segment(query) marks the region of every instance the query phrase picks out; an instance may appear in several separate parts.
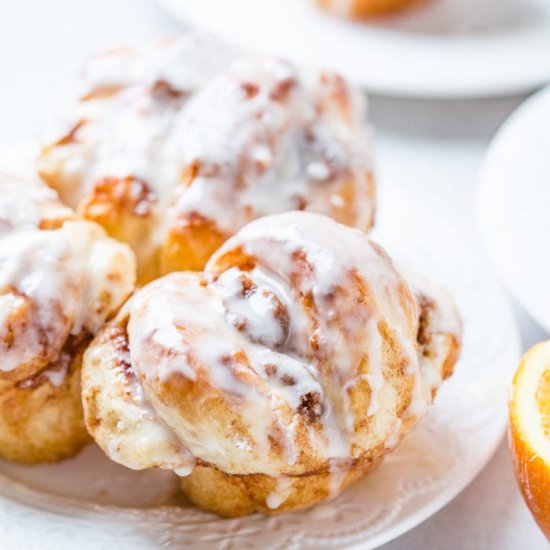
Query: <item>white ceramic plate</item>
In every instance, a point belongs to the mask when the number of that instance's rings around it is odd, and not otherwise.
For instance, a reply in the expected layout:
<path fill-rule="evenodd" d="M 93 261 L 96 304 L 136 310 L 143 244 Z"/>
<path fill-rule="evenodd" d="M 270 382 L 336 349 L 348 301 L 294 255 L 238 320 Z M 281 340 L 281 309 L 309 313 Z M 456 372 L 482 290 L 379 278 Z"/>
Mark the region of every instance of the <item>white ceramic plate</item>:
<path fill-rule="evenodd" d="M 400 261 L 442 283 L 454 296 L 462 313 L 465 327 L 463 355 L 454 375 L 439 393 L 435 406 L 398 448 L 376 471 L 334 501 L 304 512 L 269 518 L 257 515 L 240 519 L 222 520 L 186 505 L 179 494 L 174 476 L 163 471 L 133 472 L 107 461 L 96 447 L 91 446 L 78 457 L 56 465 L 26 467 L 0 462 L 0 545 L 3 550 L 38 548 L 42 550 L 115 550 L 154 550 L 186 547 L 227 550 L 231 548 L 262 549 L 373 548 L 401 534 L 433 514 L 461 491 L 486 464 L 501 439 L 506 422 L 506 388 L 519 356 L 517 331 L 509 306 L 482 260 L 471 253 L 461 238 L 440 218 L 396 189 L 387 187 L 382 190 L 375 237 Z"/>
<path fill-rule="evenodd" d="M 532 90 L 550 80 L 550 3 L 546 0 L 431 0 L 423 6 L 396 16 L 368 22 L 351 22 L 320 11 L 310 0 L 159 0 L 168 10 L 185 23 L 207 29 L 232 41 L 253 49 L 272 52 L 311 65 L 331 68 L 356 81 L 374 93 L 412 97 L 473 97 L 502 95 Z"/>
<path fill-rule="evenodd" d="M 487 153 L 481 173 L 481 185 L 478 197 L 478 219 L 489 253 L 505 283 L 516 298 L 546 330 L 550 331 L 550 87 L 529 99 L 514 112 L 498 132 Z"/>

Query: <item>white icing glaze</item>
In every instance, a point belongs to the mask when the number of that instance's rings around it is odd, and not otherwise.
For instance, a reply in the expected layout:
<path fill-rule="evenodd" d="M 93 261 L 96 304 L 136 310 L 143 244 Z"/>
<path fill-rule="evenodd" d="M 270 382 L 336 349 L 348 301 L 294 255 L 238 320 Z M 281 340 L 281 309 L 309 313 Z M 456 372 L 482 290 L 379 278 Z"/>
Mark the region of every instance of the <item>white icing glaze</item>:
<path fill-rule="evenodd" d="M 121 348 L 107 349 L 102 345 L 96 346 L 91 345 L 86 352 L 85 363 L 92 366 L 86 370 L 83 386 L 102 387 L 105 393 L 101 395 L 101 410 L 106 413 L 110 420 L 117 418 L 115 426 L 108 430 L 104 440 L 98 441 L 110 458 L 130 468 L 138 470 L 155 467 L 177 470 L 180 475 L 187 475 L 194 469 L 195 457 L 182 446 L 170 428 L 162 421 L 146 398 L 141 386 L 132 373 L 126 369 L 130 361 L 129 353 Z M 106 360 L 117 366 L 106 371 L 107 378 L 98 366 Z M 105 429 L 106 423 L 100 423 L 100 429 Z M 84 402 L 86 405 L 86 392 L 84 388 Z"/>
<path fill-rule="evenodd" d="M 341 493 L 342 486 L 345 481 L 350 466 L 348 460 L 344 458 L 333 458 L 329 460 L 329 467 L 328 471 L 329 475 L 328 482 L 328 499 L 330 500 L 335 498 Z"/>
<path fill-rule="evenodd" d="M 363 232 L 340 225 L 326 217 L 307 213 L 286 213 L 253 221 L 232 238 L 210 259 L 204 274 L 188 273 L 172 274 L 147 285 L 136 294 L 129 305 L 128 339 L 132 367 L 162 425 L 170 428 L 180 442 L 194 456 L 235 474 L 234 464 L 249 463 L 252 471 L 277 476 L 284 472 L 284 466 L 270 459 L 270 436 L 275 425 L 282 434 L 283 464 L 294 466 L 298 459 L 296 436 L 298 427 L 306 432 L 314 452 L 330 462 L 335 495 L 345 478 L 345 467 L 352 456 L 352 444 L 358 445 L 355 423 L 363 418 L 373 418 L 369 430 L 386 448 L 393 448 L 400 438 L 401 419 L 389 417 L 385 408 L 397 397 L 384 378 L 384 362 L 380 326 L 385 325 L 392 333 L 405 364 L 403 373 L 415 383 L 408 415 L 420 416 L 431 401 L 431 391 L 441 376 L 441 363 L 418 355 L 417 337 L 419 309 L 409 289 L 383 250 L 369 241 Z M 157 393 L 161 384 L 167 387 L 180 376 L 194 383 L 205 384 L 204 395 L 220 395 L 231 408 L 233 402 L 247 431 L 229 440 L 219 435 L 225 428 L 187 420 L 184 412 L 165 405 Z M 367 380 L 371 395 L 367 409 L 356 418 L 349 395 L 359 381 Z M 443 297 L 438 298 L 432 321 L 434 331 L 458 330 L 455 311 L 437 308 Z M 239 268 L 239 255 L 254 261 L 245 261 L 246 269 Z M 225 258 L 238 254 L 236 263 L 225 265 Z M 366 361 L 366 373 L 357 370 Z"/>
<path fill-rule="evenodd" d="M 408 310 L 403 308 L 395 291 L 401 280 L 385 254 L 380 254 L 370 245 L 366 236 L 360 231 L 341 227 L 335 223 L 312 215 L 298 215 L 290 213 L 259 220 L 248 225 L 213 257 L 210 264 L 215 264 L 217 257 L 222 256 L 225 250 L 242 246 L 246 253 L 259 257 L 267 257 L 269 264 L 283 280 L 287 280 L 296 268 L 293 257 L 296 252 L 305 252 L 308 262 L 315 270 L 311 279 L 303 281 L 300 291 L 304 294 L 311 292 L 323 313 L 329 296 L 345 282 L 351 272 L 357 273 L 369 286 L 371 298 L 375 305 L 375 310 L 369 312 L 367 308 L 358 308 L 350 315 L 342 318 L 336 317 L 343 325 L 324 314 L 319 316 L 320 344 L 331 358 L 332 362 L 346 378 L 344 384 L 354 382 L 359 355 L 354 345 L 345 339 L 342 332 L 354 335 L 362 334 L 366 325 L 366 334 L 360 338 L 369 349 L 363 350 L 369 361 L 369 378 L 372 394 L 368 415 L 376 410 L 377 394 L 384 385 L 382 373 L 381 340 L 377 327 L 378 321 L 384 319 L 390 326 L 399 328 L 405 348 L 414 349 L 416 327 L 412 318 L 414 314 L 413 306 Z M 291 326 L 290 333 L 297 336 L 288 343 L 290 347 L 305 355 L 308 351 L 302 346 L 308 339 L 303 337 L 303 328 Z M 292 321 L 303 318 L 303 312 L 293 307 L 289 316 Z M 412 365 L 417 367 L 416 352 L 408 355 Z M 349 420 L 349 410 L 344 416 Z"/>
<path fill-rule="evenodd" d="M 102 345 L 90 347 L 85 362 L 104 366 L 108 378 L 98 369 L 85 367 L 85 377 L 96 376 L 95 387 L 102 387 L 103 405 L 95 408 L 119 419 L 114 428 L 100 422 L 107 434 L 96 439 L 113 459 L 134 468 L 159 467 L 172 469 L 179 475 L 189 475 L 198 459 L 230 474 L 268 474 L 278 482 L 265 504 L 276 510 L 292 493 L 291 476 L 306 474 L 304 455 L 329 475 L 329 496 L 340 494 L 349 470 L 361 458 L 377 459 L 369 452 L 387 452 L 397 445 L 410 422 L 401 422 L 411 415 L 417 420 L 432 400 L 432 391 L 441 381 L 441 369 L 447 352 L 437 338 L 459 337 L 460 327 L 454 309 L 445 294 L 414 278 L 414 296 L 383 250 L 369 241 L 365 234 L 312 213 L 287 213 L 255 220 L 233 237 L 209 260 L 204 273 L 175 273 L 153 282 L 138 291 L 117 318 L 124 350 L 119 358 L 107 359 Z M 440 355 L 421 355 L 419 321 L 426 296 L 430 301 L 428 324 L 431 351 L 441 348 Z M 401 413 L 404 398 L 385 377 L 389 368 L 414 390 L 407 412 Z M 359 409 L 353 393 L 366 383 L 370 389 Z M 389 359 L 386 350 L 390 341 L 393 354 Z M 124 377 L 116 373 L 122 360 Z"/>
<path fill-rule="evenodd" d="M 176 468 L 173 470 L 175 474 L 181 477 L 185 477 L 191 474 L 194 470 L 195 465 L 194 462 L 190 462 L 189 464 Z"/>
<path fill-rule="evenodd" d="M 293 484 L 291 479 L 287 477 L 283 476 L 279 476 L 275 479 L 276 483 L 275 490 L 267 496 L 266 500 L 266 504 L 268 508 L 274 510 L 278 508 L 287 500 L 291 493 Z"/>
<path fill-rule="evenodd" d="M 364 229 L 372 222 L 374 199 L 368 176 L 371 171 L 370 138 L 365 127 L 366 110 L 363 96 L 336 76 L 303 71 L 281 60 L 248 55 L 204 35 L 189 34 L 158 46 L 137 51 L 125 50 L 115 51 L 92 60 L 84 71 L 76 105 L 55 125 L 39 167 L 59 190 L 63 199 L 73 206 L 88 197 L 96 184 L 106 177 L 134 177 L 145 183 L 156 198 L 151 213 L 156 222 L 142 247 L 155 249 L 163 243 L 169 230 L 196 214 L 214 222 L 222 233 L 232 234 L 249 221 L 262 215 L 298 209 L 304 209 L 338 217 L 344 205 L 340 187 L 352 180 L 353 199 L 347 207 L 351 214 L 346 222 Z M 196 173 L 191 185 L 182 185 L 182 174 L 193 168 Z M 78 127 L 71 140 L 58 142 Z"/>
<path fill-rule="evenodd" d="M 338 172 L 350 171 L 357 180 L 359 206 L 356 211 L 366 215 L 357 216 L 356 224 L 366 228 L 373 206 L 365 203 L 364 197 L 368 195 L 366 176 L 369 170 L 367 137 L 361 124 L 347 125 L 326 110 L 319 115 L 320 95 L 325 84 L 316 82 L 314 76 L 301 74 L 292 66 L 279 60 L 251 58 L 239 60 L 192 98 L 181 113 L 168 143 L 174 157 L 185 165 L 200 164 L 199 174 L 191 187 L 181 192 L 171 213 L 174 218 L 194 211 L 216 221 L 223 232 L 233 233 L 249 220 L 262 215 L 299 209 L 302 201 L 306 209 L 329 214 L 330 204 L 326 198 L 326 188 L 334 178 L 342 179 Z M 364 118 L 363 108 L 357 105 L 357 121 Z M 252 98 L 242 91 L 248 87 L 253 90 Z"/>
<path fill-rule="evenodd" d="M 294 411 L 299 405 L 301 396 L 309 392 L 322 393 L 321 388 L 308 365 L 292 357 L 250 341 L 229 320 L 226 308 L 227 288 L 226 281 L 219 285 L 213 283 L 202 287 L 195 274 L 173 274 L 145 287 L 132 300 L 128 330 L 132 366 L 138 376 L 153 386 L 157 376 L 166 381 L 176 372 L 195 381 L 200 373 L 206 371 L 212 384 L 227 396 L 239 396 L 245 399 L 241 414 L 247 423 L 252 442 L 265 453 L 269 448 L 270 425 L 273 420 L 278 421 L 280 402 L 287 402 Z M 219 442 L 175 425 L 171 419 L 160 413 L 164 420 L 180 433 L 182 441 L 206 460 L 209 453 L 219 453 Z M 240 365 L 235 366 L 227 364 L 227 360 L 243 351 L 257 370 L 252 380 L 239 376 Z M 289 461 L 295 460 L 291 430 L 286 442 L 289 449 Z M 277 376 L 269 376 L 265 370 L 270 365 L 277 365 Z M 251 450 L 251 444 L 235 446 L 243 451 Z M 285 375 L 294 381 L 292 385 L 284 385 Z M 188 326 L 189 330 L 174 329 Z M 266 314 L 271 315 L 271 311 L 265 310 Z"/>
<path fill-rule="evenodd" d="M 8 174 L 0 174 L 0 371 L 10 371 L 38 359 L 37 369 L 41 369 L 50 362 L 60 359 L 61 350 L 70 334 L 78 334 L 84 330 L 93 334 L 133 289 L 135 264 L 129 248 L 105 237 L 102 228 L 88 222 L 63 221 L 69 212 L 57 202 L 55 193 L 43 185 L 27 181 Z M 68 360 L 65 365 L 60 364 L 44 373 L 53 385 L 61 385 L 68 366 Z M 41 229 L 42 224 L 55 223 L 57 228 Z"/>
<path fill-rule="evenodd" d="M 277 319 L 275 313 L 278 303 L 282 307 L 287 304 L 281 303 L 269 286 L 254 287 L 254 291 L 243 296 L 243 276 L 252 283 L 256 281 L 255 277 L 249 278 L 244 275 L 236 268 L 232 268 L 222 274 L 217 281 L 222 288 L 222 292 L 227 296 L 224 300 L 228 320 L 236 327 L 243 326 L 243 329 L 251 340 L 264 344 L 270 348 L 284 345 L 288 336 L 284 324 Z"/>
<path fill-rule="evenodd" d="M 441 370 L 433 368 L 434 363 L 446 356 L 446 335 L 453 334 L 460 344 L 462 329 L 462 322 L 457 310 L 449 295 L 442 289 L 425 278 L 410 270 L 404 269 L 412 291 L 418 301 L 427 298 L 431 303 L 429 310 L 429 320 L 431 327 L 431 356 L 427 357 L 419 353 L 420 376 L 415 386 L 415 396 L 406 412 L 406 416 L 420 416 L 425 412 L 431 400 L 432 392 L 440 387 L 443 380 Z"/>

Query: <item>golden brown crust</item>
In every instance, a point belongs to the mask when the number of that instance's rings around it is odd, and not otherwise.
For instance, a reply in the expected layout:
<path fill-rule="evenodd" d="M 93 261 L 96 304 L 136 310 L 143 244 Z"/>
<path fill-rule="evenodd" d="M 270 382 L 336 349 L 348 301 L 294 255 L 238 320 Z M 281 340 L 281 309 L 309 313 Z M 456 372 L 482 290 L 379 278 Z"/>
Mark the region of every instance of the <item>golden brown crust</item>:
<path fill-rule="evenodd" d="M 108 235 L 131 246 L 137 256 L 141 270 L 139 279 L 142 283 L 152 279 L 158 272 L 159 267 L 158 250 L 142 247 L 154 229 L 156 223 L 152 213 L 157 200 L 156 194 L 152 191 L 146 182 L 133 177 L 128 176 L 123 178 L 105 177 L 95 184 L 90 195 L 78 204 L 77 213 L 84 218 L 95 222 L 104 227 Z M 49 182 L 55 189 L 56 185 Z"/>
<path fill-rule="evenodd" d="M 2 242 L 0 268 L 4 286 L 0 292 L 3 312 L 0 327 L 0 457 L 24 463 L 53 462 L 76 454 L 90 439 L 83 420 L 80 375 L 83 355 L 94 333 L 114 314 L 133 289 L 135 280 L 135 261 L 129 248 L 107 238 L 101 226 L 85 221 L 78 221 L 71 210 L 60 203 L 56 194 L 43 183 L 18 177 L 11 174 L 0 174 L 0 238 Z"/>
<path fill-rule="evenodd" d="M 258 512 L 268 515 L 273 515 L 305 509 L 336 496 L 370 472 L 378 465 L 378 460 L 363 466 L 340 472 L 324 472 L 316 474 L 285 478 L 281 480 L 262 474 L 248 475 L 228 475 L 214 467 L 204 466 L 197 466 L 191 475 L 181 479 L 181 487 L 187 497 L 195 504 L 222 517 L 237 517 Z M 273 507 L 269 507 L 270 497 L 274 499 Z M 275 507 L 279 500 L 284 500 L 281 504 Z"/>
<path fill-rule="evenodd" d="M 160 273 L 169 273 L 175 271 L 185 270 L 198 271 L 202 269 L 210 257 L 223 243 L 230 236 L 220 231 L 214 222 L 197 213 L 192 213 L 179 219 L 177 224 L 170 229 L 160 253 Z"/>
<path fill-rule="evenodd" d="M 80 393 L 80 373 L 83 354 L 90 340 L 89 336 L 83 335 L 79 338 L 73 338 L 65 347 L 64 351 L 70 359 L 68 365 L 49 365 L 50 378 L 42 371 L 29 378 L 17 381 L 9 380 L 0 380 L 0 456 L 6 459 L 29 464 L 57 461 L 74 455 L 91 440 L 84 423 Z M 57 371 L 67 368 L 67 372 L 58 386 L 53 381 Z"/>

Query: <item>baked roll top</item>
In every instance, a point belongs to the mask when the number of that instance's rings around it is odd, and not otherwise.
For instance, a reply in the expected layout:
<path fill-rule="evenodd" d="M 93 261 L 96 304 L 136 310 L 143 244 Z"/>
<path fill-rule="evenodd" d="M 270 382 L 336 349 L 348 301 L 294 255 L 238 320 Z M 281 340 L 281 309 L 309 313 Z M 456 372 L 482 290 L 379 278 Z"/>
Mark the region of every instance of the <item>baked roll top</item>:
<path fill-rule="evenodd" d="M 46 181 L 85 217 L 100 222 L 111 235 L 131 244 L 138 256 L 142 281 L 176 269 L 202 269 L 210 255 L 228 238 L 248 222 L 263 215 L 303 209 L 328 215 L 340 222 L 366 230 L 373 224 L 374 191 L 364 97 L 337 74 L 304 70 L 278 59 L 246 54 L 202 35 L 188 35 L 141 51 L 119 50 L 93 59 L 83 72 L 78 98 L 55 126 L 39 160 L 39 171 Z"/>
<path fill-rule="evenodd" d="M 133 289 L 135 278 L 135 261 L 130 248 L 107 237 L 101 227 L 91 222 L 75 220 L 71 211 L 60 203 L 54 191 L 42 184 L 30 181 L 8 174 L 0 173 L 0 336 L 0 378 L 22 380 L 41 371 L 59 359 L 63 348 L 69 338 L 82 334 L 94 335 L 107 318 L 115 313 Z"/>
<path fill-rule="evenodd" d="M 87 350 L 84 368 L 84 400 L 88 427 L 98 443 L 111 458 L 134 468 L 158 466 L 176 470 L 182 476 L 197 465 L 213 467 L 227 474 L 305 475 L 331 471 L 335 462 L 346 469 L 361 468 L 388 452 L 425 412 L 442 380 L 451 373 L 460 345 L 460 321 L 451 301 L 443 292 L 417 280 L 413 291 L 395 268 L 385 251 L 362 232 L 317 214 L 295 212 L 261 218 L 244 227 L 212 256 L 202 273 L 173 273 L 142 288 Z M 117 424 L 108 419 L 122 416 Z"/>

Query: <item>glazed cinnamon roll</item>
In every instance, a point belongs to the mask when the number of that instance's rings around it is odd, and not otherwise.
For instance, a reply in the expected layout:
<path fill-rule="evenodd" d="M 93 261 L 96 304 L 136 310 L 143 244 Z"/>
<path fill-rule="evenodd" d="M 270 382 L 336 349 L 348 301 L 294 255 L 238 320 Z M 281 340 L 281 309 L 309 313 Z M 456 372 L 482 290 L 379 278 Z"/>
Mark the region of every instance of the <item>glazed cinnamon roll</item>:
<path fill-rule="evenodd" d="M 99 333 L 86 353 L 83 368 L 83 398 L 87 428 L 105 453 L 115 461 L 136 469 L 155 467 L 171 469 L 181 476 L 183 490 L 194 503 L 223 516 L 237 516 L 258 511 L 268 514 L 300 509 L 335 496 L 364 474 L 395 446 L 426 411 L 442 381 L 451 374 L 460 348 L 461 322 L 446 293 L 419 278 L 410 286 L 395 268 L 385 251 L 362 233 L 318 214 L 295 212 L 264 217 L 245 226 L 213 255 L 202 272 L 172 273 L 145 286 L 123 307 L 116 319 Z"/>
<path fill-rule="evenodd" d="M 84 424 L 81 404 L 80 369 L 84 350 L 105 320 L 114 314 L 133 289 L 135 280 L 135 261 L 129 248 L 106 237 L 103 228 L 91 222 L 75 220 L 71 210 L 60 203 L 54 191 L 47 186 L 0 172 L 0 457 L 28 463 L 57 460 L 74 454 L 89 438 Z"/>
<path fill-rule="evenodd" d="M 248 222 L 263 215 L 293 210 L 304 210 L 327 214 L 340 222 L 366 230 L 373 224 L 374 191 L 364 97 L 336 74 L 302 70 L 282 60 L 244 54 L 206 36 L 188 35 L 142 51 L 119 50 L 93 59 L 83 72 L 78 100 L 44 146 L 39 163 L 40 175 L 80 214 L 103 225 L 111 236 L 130 244 L 138 256 L 139 280 L 146 281 L 173 270 L 202 269 L 209 256 L 228 238 Z"/>

